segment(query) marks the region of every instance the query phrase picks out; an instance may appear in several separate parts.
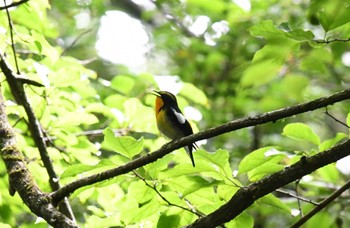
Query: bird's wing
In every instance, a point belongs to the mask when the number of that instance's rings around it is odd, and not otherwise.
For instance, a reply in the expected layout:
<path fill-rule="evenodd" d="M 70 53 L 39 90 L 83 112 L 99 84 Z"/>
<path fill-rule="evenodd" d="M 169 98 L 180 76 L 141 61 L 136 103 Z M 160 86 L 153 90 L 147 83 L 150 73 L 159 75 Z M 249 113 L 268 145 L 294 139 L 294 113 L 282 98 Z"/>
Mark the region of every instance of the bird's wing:
<path fill-rule="evenodd" d="M 167 116 L 172 125 L 176 130 L 179 134 L 178 133 L 178 138 L 180 137 L 187 136 L 194 133 L 193 132 L 192 129 L 189 123 L 186 119 L 182 113 L 179 109 L 172 108 L 168 110 Z"/>
<path fill-rule="evenodd" d="M 172 114 L 173 112 L 177 120 L 180 124 L 185 124 L 186 120 L 186 119 L 182 113 L 177 110 L 173 108 L 171 108 L 172 112 Z"/>

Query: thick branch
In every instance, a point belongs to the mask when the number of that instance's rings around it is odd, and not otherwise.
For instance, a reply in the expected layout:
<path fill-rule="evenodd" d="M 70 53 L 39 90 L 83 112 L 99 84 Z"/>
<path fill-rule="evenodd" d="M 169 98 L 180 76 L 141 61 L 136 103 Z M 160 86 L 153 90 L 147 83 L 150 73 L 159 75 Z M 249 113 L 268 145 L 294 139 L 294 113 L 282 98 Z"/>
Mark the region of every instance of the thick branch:
<path fill-rule="evenodd" d="M 23 87 L 23 81 L 17 80 L 17 76 L 14 74 L 2 53 L 0 53 L 0 67 L 5 76 L 10 87 L 12 93 L 17 103 L 22 105 L 24 108 L 28 117 L 29 129 L 32 135 L 35 144 L 38 148 L 41 158 L 49 176 L 49 182 L 52 190 L 56 190 L 60 188 L 60 185 L 52 163 L 48 153 L 44 139 L 43 134 L 39 120 L 37 119 L 28 99 Z M 66 200 L 63 205 L 62 203 L 60 206 L 65 214 L 74 220 L 74 216 L 70 206 Z"/>
<path fill-rule="evenodd" d="M 7 120 L 3 98 L 0 91 L 0 142 L 1 156 L 5 163 L 9 177 L 10 193 L 12 196 L 17 191 L 25 204 L 29 207 L 32 212 L 46 220 L 52 227 L 78 227 L 75 223 L 60 212 L 51 204 L 49 195 L 40 190 L 27 168 L 22 154 L 17 147 L 16 143 L 15 134 Z"/>
<path fill-rule="evenodd" d="M 227 222 L 233 219 L 251 205 L 258 199 L 289 183 L 299 179 L 304 176 L 328 164 L 335 162 L 340 159 L 349 155 L 350 155 L 350 140 L 348 140 L 326 151 L 310 157 L 302 157 L 299 162 L 280 171 L 251 184 L 247 187 L 239 189 L 231 199 L 217 210 L 205 217 L 199 219 L 187 227 L 195 228 L 214 227 Z"/>
<path fill-rule="evenodd" d="M 53 202 L 57 203 L 65 197 L 69 195 L 79 188 L 99 182 L 119 175 L 127 173 L 133 170 L 155 161 L 176 149 L 180 148 L 193 142 L 214 137 L 228 132 L 252 126 L 254 126 L 270 122 L 274 122 L 281 119 L 321 108 L 350 98 L 350 89 L 347 89 L 327 97 L 323 97 L 312 101 L 278 110 L 258 115 L 257 116 L 244 118 L 232 121 L 224 124 L 177 140 L 171 141 L 152 153 L 136 159 L 122 166 L 80 179 L 71 183 L 52 193 Z"/>

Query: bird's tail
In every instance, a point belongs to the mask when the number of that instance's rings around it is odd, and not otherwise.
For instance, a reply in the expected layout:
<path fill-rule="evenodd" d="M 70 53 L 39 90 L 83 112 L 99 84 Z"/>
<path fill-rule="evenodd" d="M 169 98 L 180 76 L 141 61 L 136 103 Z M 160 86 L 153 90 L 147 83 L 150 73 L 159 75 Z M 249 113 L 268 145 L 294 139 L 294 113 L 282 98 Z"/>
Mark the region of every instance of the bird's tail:
<path fill-rule="evenodd" d="M 185 147 L 185 149 L 187 153 L 191 160 L 193 167 L 195 167 L 195 164 L 193 154 L 193 149 L 198 149 L 198 146 L 194 143 L 190 145 Z"/>

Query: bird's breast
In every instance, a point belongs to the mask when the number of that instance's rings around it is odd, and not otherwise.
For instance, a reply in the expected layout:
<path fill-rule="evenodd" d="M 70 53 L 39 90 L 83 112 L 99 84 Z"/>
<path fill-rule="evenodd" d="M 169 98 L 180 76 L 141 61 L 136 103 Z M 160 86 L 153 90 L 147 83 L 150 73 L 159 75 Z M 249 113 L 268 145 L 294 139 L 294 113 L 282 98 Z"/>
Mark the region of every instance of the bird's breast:
<path fill-rule="evenodd" d="M 173 126 L 172 122 L 169 120 L 165 114 L 165 112 L 159 112 L 157 118 L 157 126 L 160 132 L 168 138 L 170 139 L 174 139 L 183 137 L 182 131 L 181 133 L 176 126 Z"/>

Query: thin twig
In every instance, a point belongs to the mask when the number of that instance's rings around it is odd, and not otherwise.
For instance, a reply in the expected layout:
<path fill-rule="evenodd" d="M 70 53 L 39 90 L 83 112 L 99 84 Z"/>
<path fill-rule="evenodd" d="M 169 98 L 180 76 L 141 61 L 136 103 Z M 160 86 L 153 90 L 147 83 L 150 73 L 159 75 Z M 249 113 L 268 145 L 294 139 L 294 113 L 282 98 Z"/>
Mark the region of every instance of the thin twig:
<path fill-rule="evenodd" d="M 66 48 L 64 50 L 61 55 L 62 56 L 64 56 L 67 52 L 67 51 L 73 47 L 74 47 L 74 46 L 83 36 L 92 31 L 92 28 L 88 29 L 84 31 L 76 37 L 70 45 Z"/>
<path fill-rule="evenodd" d="M 146 185 L 147 186 L 154 190 L 158 196 L 170 206 L 178 207 L 179 208 L 185 210 L 198 216 L 199 217 L 201 217 L 205 215 L 202 213 L 197 212 L 197 211 L 186 208 L 180 205 L 174 204 L 172 203 L 168 200 L 160 193 L 156 187 L 156 185 L 151 185 L 140 175 L 137 172 L 133 171 L 133 172 L 135 175 L 136 176 L 143 181 Z"/>
<path fill-rule="evenodd" d="M 20 1 L 11 3 L 10 5 L 6 5 L 5 3 L 5 6 L 1 6 L 0 9 L 1 10 L 7 9 L 6 10 L 12 7 L 18 6 L 25 3 L 29 1 L 30 0 L 22 0 Z"/>
<path fill-rule="evenodd" d="M 349 181 L 345 183 L 342 187 L 337 190 L 328 197 L 325 199 L 317 206 L 302 218 L 292 225 L 291 228 L 297 228 L 301 226 L 318 212 L 325 208 L 327 206 L 343 193 L 345 191 L 349 189 L 350 187 L 350 179 Z"/>
<path fill-rule="evenodd" d="M 299 194 L 298 189 L 300 181 L 300 179 L 298 179 L 295 183 L 295 191 L 297 198 L 298 196 L 297 201 L 299 212 L 299 214 L 301 218 L 303 217 L 303 213 L 300 200 L 299 199 Z"/>
<path fill-rule="evenodd" d="M 276 189 L 275 191 L 282 194 L 295 198 L 301 201 L 309 203 L 315 205 L 319 205 L 319 203 L 317 202 L 315 202 L 309 199 L 302 197 L 298 195 L 296 195 L 291 193 L 280 189 Z"/>
<path fill-rule="evenodd" d="M 3 0 L 6 11 L 6 13 L 7 17 L 10 30 L 11 45 L 14 57 L 16 69 L 17 70 L 17 74 L 20 75 L 20 71 L 18 65 L 17 59 L 16 56 L 16 52 L 14 44 L 13 27 L 13 26 L 11 18 L 7 5 L 6 0 Z"/>
<path fill-rule="evenodd" d="M 162 15 L 163 15 L 165 19 L 171 23 L 173 23 L 176 27 L 180 29 L 185 36 L 190 37 L 194 37 L 199 39 L 203 41 L 205 41 L 205 39 L 203 35 L 198 35 L 194 34 L 191 30 L 180 21 L 180 19 L 171 13 L 162 6 L 162 4 L 155 0 L 150 0 L 150 2 L 154 4 Z"/>
<path fill-rule="evenodd" d="M 325 114 L 331 118 L 335 121 L 348 128 L 350 128 L 347 124 L 339 120 L 333 116 L 329 113 L 327 107 L 325 113 Z"/>
<path fill-rule="evenodd" d="M 89 130 L 75 133 L 73 133 L 75 137 L 84 136 L 99 136 L 103 135 L 103 131 L 106 129 L 97 129 L 93 130 Z M 113 129 L 113 134 L 114 132 L 115 136 L 120 136 L 127 135 L 127 133 L 131 132 L 129 129 L 129 128 L 125 129 Z M 44 140 L 47 141 L 52 141 L 57 139 L 57 136 L 50 136 L 46 133 L 45 132 Z"/>

